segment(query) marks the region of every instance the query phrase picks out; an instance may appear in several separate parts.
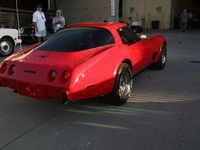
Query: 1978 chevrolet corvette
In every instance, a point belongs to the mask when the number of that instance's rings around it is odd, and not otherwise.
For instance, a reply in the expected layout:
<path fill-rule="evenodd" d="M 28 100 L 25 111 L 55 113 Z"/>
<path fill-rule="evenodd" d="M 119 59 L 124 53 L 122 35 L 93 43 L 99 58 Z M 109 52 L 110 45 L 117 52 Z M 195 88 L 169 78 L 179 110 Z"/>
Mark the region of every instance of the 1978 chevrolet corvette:
<path fill-rule="evenodd" d="M 76 24 L 65 27 L 52 35 L 49 39 L 42 43 L 35 44 L 15 53 L 3 61 L 0 67 L 0 85 L 3 87 L 8 87 L 22 95 L 38 99 L 44 99 L 51 97 L 61 99 L 65 102 L 72 100 L 77 100 L 95 97 L 105 95 L 112 104 L 121 105 L 127 101 L 131 93 L 133 75 L 150 65 L 157 69 L 162 69 L 165 67 L 167 55 L 166 48 L 166 41 L 163 36 L 145 37 L 145 38 L 138 36 L 129 29 L 126 24 L 118 23 L 87 23 L 83 24 Z"/>

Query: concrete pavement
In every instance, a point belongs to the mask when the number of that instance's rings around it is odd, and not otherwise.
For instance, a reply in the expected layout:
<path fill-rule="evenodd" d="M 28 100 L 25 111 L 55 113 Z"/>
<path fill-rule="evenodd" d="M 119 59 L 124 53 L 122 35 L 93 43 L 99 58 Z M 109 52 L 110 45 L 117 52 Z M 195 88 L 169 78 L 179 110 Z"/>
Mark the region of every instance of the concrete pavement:
<path fill-rule="evenodd" d="M 142 34 L 146 34 L 147 36 L 162 35 L 166 38 L 167 42 L 168 57 L 165 69 L 160 71 L 157 70 L 147 69 L 133 79 L 134 81 L 131 99 L 125 105 L 118 107 L 109 105 L 101 98 L 87 99 L 85 100 L 72 102 L 65 106 L 61 104 L 61 100 L 51 98 L 42 101 L 14 94 L 10 88 L 0 88 L 0 149 L 5 150 L 38 150 L 42 149 L 55 150 L 59 149 L 68 150 L 170 150 L 196 150 L 200 149 L 200 92 L 200 58 L 200 30 L 188 30 L 184 33 L 180 30 L 145 30 Z M 1 57 L 0 62 L 5 58 Z"/>

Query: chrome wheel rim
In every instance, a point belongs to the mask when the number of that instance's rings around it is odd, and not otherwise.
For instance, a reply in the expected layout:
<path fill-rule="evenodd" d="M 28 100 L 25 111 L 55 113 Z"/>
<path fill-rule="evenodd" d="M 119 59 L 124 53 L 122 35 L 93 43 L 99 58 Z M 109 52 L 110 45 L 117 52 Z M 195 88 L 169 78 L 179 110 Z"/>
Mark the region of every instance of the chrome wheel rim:
<path fill-rule="evenodd" d="M 12 48 L 11 47 L 11 43 L 7 41 L 3 41 L 3 43 L 2 41 L 0 45 L 1 51 L 3 54 L 9 54 L 11 52 Z"/>
<path fill-rule="evenodd" d="M 121 76 L 120 78 L 119 85 L 119 97 L 122 99 L 126 99 L 130 97 L 131 93 L 132 84 L 130 83 L 132 83 L 131 80 L 130 74 L 128 72 L 124 72 Z"/>
<path fill-rule="evenodd" d="M 165 64 L 166 59 L 165 55 L 162 55 L 161 61 L 163 65 L 164 64 Z"/>
<path fill-rule="evenodd" d="M 166 50 L 164 48 L 162 52 L 161 61 L 162 65 L 164 65 L 166 61 Z"/>

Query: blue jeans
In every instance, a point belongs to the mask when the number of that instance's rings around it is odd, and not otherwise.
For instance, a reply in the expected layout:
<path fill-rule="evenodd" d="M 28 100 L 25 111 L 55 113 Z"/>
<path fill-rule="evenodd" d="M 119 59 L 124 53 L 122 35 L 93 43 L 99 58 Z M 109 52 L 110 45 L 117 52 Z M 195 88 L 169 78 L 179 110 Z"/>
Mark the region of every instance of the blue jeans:
<path fill-rule="evenodd" d="M 182 23 L 182 31 L 185 32 L 187 25 L 187 23 Z"/>

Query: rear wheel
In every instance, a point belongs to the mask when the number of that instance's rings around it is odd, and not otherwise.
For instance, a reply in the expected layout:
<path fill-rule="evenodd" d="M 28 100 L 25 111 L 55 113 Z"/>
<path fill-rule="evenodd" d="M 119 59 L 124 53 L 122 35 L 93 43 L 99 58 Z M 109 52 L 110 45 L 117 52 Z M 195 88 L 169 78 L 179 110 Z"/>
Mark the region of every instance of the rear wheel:
<path fill-rule="evenodd" d="M 115 81 L 112 92 L 111 93 L 109 96 L 109 102 L 114 105 L 122 105 L 127 102 L 131 94 L 132 84 L 132 76 L 131 72 L 130 67 L 128 64 L 124 63 L 122 63 L 119 68 L 116 76 Z"/>
<path fill-rule="evenodd" d="M 166 44 L 163 44 L 161 52 L 159 61 L 158 62 L 153 64 L 153 67 L 156 69 L 160 70 L 164 68 L 166 63 L 167 57 L 167 53 Z"/>
<path fill-rule="evenodd" d="M 3 56 L 8 56 L 12 54 L 14 50 L 14 43 L 11 39 L 7 38 L 2 38 L 0 42 L 0 55 Z"/>

